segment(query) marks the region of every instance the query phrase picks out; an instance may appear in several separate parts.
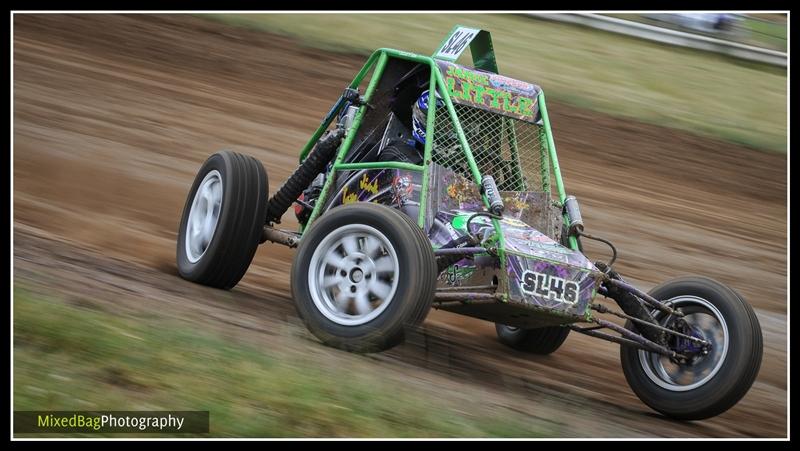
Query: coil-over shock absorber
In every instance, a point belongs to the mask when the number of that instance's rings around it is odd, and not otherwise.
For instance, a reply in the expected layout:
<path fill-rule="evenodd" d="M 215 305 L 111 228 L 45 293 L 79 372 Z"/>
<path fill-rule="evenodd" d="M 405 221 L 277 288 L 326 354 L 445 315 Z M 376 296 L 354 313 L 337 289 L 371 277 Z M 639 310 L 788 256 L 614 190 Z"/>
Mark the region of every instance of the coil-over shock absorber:
<path fill-rule="evenodd" d="M 309 185 L 316 176 L 324 171 L 326 166 L 333 158 L 345 134 L 345 129 L 338 128 L 328 132 L 320 139 L 306 158 L 278 191 L 268 201 L 267 205 L 266 224 L 279 223 L 282 215 L 290 208 L 292 204 Z"/>

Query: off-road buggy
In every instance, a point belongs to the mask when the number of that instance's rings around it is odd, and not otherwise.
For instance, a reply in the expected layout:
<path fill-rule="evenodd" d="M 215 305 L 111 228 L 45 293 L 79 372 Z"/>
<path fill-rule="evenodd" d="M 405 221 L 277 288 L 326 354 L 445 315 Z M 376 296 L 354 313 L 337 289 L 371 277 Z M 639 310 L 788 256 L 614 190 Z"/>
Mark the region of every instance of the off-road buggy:
<path fill-rule="evenodd" d="M 243 277 L 259 244 L 268 241 L 298 248 L 291 271 L 291 287 L 297 311 L 311 332 L 327 345 L 362 353 L 384 350 L 400 343 L 408 330 L 423 321 L 431 307 L 495 322 L 499 339 L 510 347 L 537 354 L 553 353 L 572 331 L 621 344 L 621 366 L 631 387 L 644 403 L 670 417 L 693 420 L 722 414 L 744 396 L 757 375 L 762 355 L 762 334 L 754 311 L 735 290 L 705 277 L 687 277 L 668 281 L 645 293 L 624 280 L 612 267 L 616 253 L 611 243 L 586 233 L 576 199 L 565 192 L 543 91 L 539 86 L 499 75 L 489 32 L 457 25 L 432 57 L 390 49 L 375 50 L 300 152 L 299 168 L 269 200 L 266 170 L 256 159 L 226 150 L 212 155 L 202 166 L 190 190 L 180 223 L 177 251 L 179 274 L 187 280 L 229 290 Z M 410 140 L 412 105 L 425 89 L 440 95 L 442 107 L 429 102 L 422 164 L 379 160 L 380 152 L 393 142 Z M 581 239 L 597 239 L 610 245 L 614 255 L 608 263 L 592 263 L 582 251 Z M 293 207 L 300 226 L 298 231 L 277 229 L 283 214 Z M 473 58 L 472 69 L 455 63 L 467 46 Z M 596 315 L 610 314 L 626 320 L 624 327 Z M 598 295 L 614 301 L 620 310 L 595 302 Z"/>

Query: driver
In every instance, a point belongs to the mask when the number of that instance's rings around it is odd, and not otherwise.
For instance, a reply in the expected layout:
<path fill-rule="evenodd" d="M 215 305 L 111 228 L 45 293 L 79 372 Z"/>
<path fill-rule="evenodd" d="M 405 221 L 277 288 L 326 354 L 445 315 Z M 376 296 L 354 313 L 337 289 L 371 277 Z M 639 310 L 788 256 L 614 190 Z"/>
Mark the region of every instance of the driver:
<path fill-rule="evenodd" d="M 429 101 L 429 91 L 425 90 L 416 101 L 412 109 L 412 133 L 414 140 L 410 139 L 405 142 L 393 142 L 386 146 L 380 153 L 378 157 L 378 161 L 386 161 L 405 162 L 419 165 L 422 164 L 426 133 L 427 116 Z M 435 94 L 436 108 L 444 106 L 444 102 L 437 92 Z"/>

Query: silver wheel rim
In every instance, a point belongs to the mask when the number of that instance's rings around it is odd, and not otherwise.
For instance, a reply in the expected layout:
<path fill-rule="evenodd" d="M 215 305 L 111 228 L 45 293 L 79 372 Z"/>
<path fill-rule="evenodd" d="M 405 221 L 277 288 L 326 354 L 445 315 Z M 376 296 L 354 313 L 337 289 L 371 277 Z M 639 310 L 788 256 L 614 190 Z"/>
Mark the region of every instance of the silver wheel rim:
<path fill-rule="evenodd" d="M 729 342 L 729 334 L 726 322 L 718 309 L 705 299 L 694 296 L 679 296 L 664 302 L 674 308 L 684 308 L 697 305 L 706 311 L 687 313 L 684 319 L 702 338 L 711 342 L 711 348 L 707 354 L 699 357 L 689 365 L 682 365 L 671 361 L 668 357 L 657 354 L 639 350 L 638 355 L 641 365 L 649 379 L 662 388 L 672 391 L 681 392 L 695 389 L 705 384 L 714 377 L 722 366 L 727 355 Z"/>
<path fill-rule="evenodd" d="M 223 195 L 223 187 L 220 173 L 216 170 L 211 170 L 204 178 L 198 187 L 192 203 L 186 225 L 185 240 L 185 247 L 187 258 L 192 264 L 200 260 L 210 245 L 219 219 Z"/>
<path fill-rule="evenodd" d="M 328 319 L 340 325 L 349 326 L 357 326 L 373 320 L 386 310 L 395 295 L 399 279 L 399 265 L 396 251 L 384 234 L 372 227 L 361 224 L 353 224 L 338 228 L 324 238 L 314 251 L 310 262 L 308 282 L 312 299 L 317 309 Z"/>

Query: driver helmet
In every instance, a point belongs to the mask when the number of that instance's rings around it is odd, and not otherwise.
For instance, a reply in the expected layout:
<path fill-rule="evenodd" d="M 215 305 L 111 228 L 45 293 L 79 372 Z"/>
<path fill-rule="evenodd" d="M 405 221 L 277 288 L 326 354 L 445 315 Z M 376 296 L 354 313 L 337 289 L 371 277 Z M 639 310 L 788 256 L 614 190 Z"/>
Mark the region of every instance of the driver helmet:
<path fill-rule="evenodd" d="M 412 109 L 412 135 L 416 141 L 424 145 L 425 143 L 426 132 L 427 116 L 429 101 L 429 90 L 425 90 L 416 101 Z M 436 108 L 444 106 L 444 102 L 439 94 L 435 93 Z"/>

